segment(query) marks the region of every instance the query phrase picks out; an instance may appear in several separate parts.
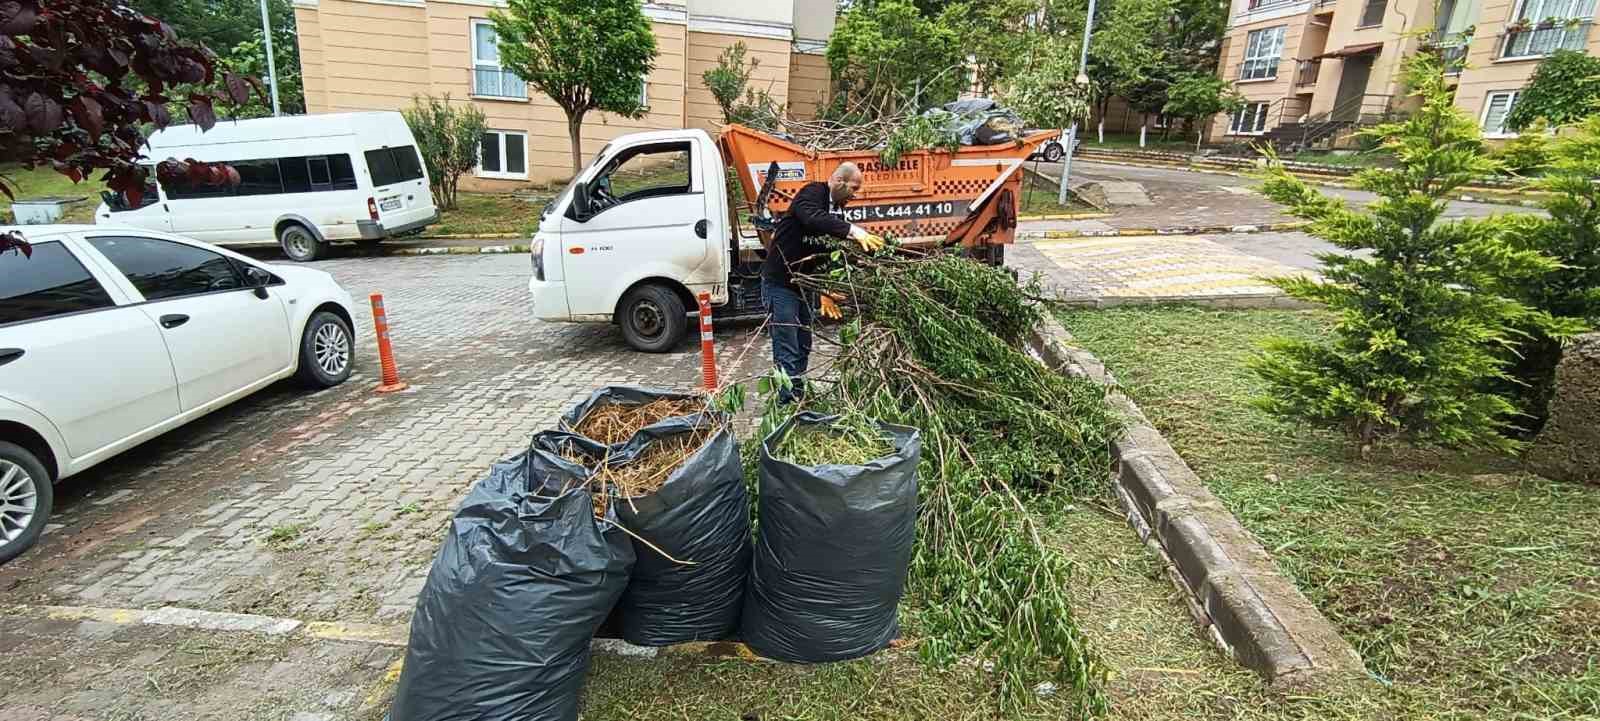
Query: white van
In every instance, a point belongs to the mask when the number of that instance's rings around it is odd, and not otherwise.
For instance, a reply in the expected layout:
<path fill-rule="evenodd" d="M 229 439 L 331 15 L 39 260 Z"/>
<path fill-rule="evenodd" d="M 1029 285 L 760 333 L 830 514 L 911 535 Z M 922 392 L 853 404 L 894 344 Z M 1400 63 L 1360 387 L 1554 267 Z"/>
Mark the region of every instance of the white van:
<path fill-rule="evenodd" d="M 425 169 L 407 124 L 399 113 L 390 111 L 296 116 L 220 122 L 204 133 L 194 125 L 174 126 L 150 135 L 146 154 L 151 164 L 169 158 L 228 164 L 239 172 L 242 182 L 236 187 L 157 187 L 153 164 L 150 184 L 138 207 L 130 207 L 125 197 L 107 192 L 95 215 L 95 223 L 137 227 L 173 233 L 216 244 L 278 243 L 293 261 L 311 261 L 323 256 L 331 242 L 347 240 L 368 243 L 419 231 L 438 220 Z"/>

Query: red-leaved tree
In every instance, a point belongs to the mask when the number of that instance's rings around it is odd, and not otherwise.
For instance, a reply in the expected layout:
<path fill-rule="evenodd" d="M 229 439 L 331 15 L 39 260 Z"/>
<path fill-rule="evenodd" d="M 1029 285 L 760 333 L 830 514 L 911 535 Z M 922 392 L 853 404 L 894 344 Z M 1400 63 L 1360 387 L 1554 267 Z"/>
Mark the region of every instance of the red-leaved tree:
<path fill-rule="evenodd" d="M 203 46 L 182 41 L 167 24 L 144 15 L 114 0 L 0 0 L 0 157 L 31 169 L 46 164 L 77 182 L 103 169 L 102 182 L 137 205 L 146 188 L 146 172 L 138 163 L 145 140 L 144 127 L 165 128 L 174 121 L 168 106 L 182 106 L 189 122 L 209 130 L 216 122 L 216 106 L 243 104 L 259 87 L 257 81 L 231 73 L 215 76 L 216 56 Z M 169 158 L 156 166 L 161 182 L 171 184 L 237 184 L 237 172 L 225 166 Z M 17 235 L 0 234 L 0 252 L 15 248 L 26 254 L 27 246 Z M 13 198 L 13 189 L 0 177 L 0 191 Z"/>

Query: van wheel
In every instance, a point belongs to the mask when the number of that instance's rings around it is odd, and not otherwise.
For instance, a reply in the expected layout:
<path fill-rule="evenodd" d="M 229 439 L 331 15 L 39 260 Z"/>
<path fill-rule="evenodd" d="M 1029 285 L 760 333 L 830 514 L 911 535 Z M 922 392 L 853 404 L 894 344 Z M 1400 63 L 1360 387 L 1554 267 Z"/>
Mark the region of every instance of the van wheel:
<path fill-rule="evenodd" d="M 340 316 L 327 311 L 317 311 L 308 321 L 300 342 L 300 357 L 297 378 L 302 384 L 312 388 L 326 388 L 341 384 L 350 376 L 354 360 L 353 335 L 350 328 Z"/>
<path fill-rule="evenodd" d="M 1064 155 L 1064 148 L 1059 144 L 1055 143 L 1051 143 L 1046 146 L 1044 154 L 1044 159 L 1048 162 L 1054 163 L 1060 161 Z"/>
<path fill-rule="evenodd" d="M 300 224 L 290 223 L 283 226 L 278 235 L 281 248 L 287 257 L 297 262 L 310 262 L 318 259 L 325 255 L 327 244 L 318 240 L 312 232 Z"/>
<path fill-rule="evenodd" d="M 53 493 L 52 480 L 38 459 L 29 451 L 12 443 L 0 441 L 0 565 L 14 558 L 33 545 L 42 532 L 53 505 Z"/>
<path fill-rule="evenodd" d="M 650 284 L 635 288 L 624 297 L 619 307 L 619 322 L 626 341 L 637 350 L 655 353 L 668 351 L 675 347 L 682 339 L 687 327 L 686 309 L 681 299 L 671 290 L 661 285 Z"/>

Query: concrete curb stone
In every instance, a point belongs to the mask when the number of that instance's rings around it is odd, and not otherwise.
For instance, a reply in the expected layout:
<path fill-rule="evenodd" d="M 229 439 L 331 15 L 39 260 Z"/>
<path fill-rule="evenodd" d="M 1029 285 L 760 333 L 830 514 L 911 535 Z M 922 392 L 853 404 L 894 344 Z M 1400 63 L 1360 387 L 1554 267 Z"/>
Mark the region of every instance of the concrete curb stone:
<path fill-rule="evenodd" d="M 1168 565 L 1175 584 L 1182 590 L 1196 619 L 1213 639 L 1239 663 L 1257 672 L 1275 686 L 1310 689 L 1369 678 L 1355 649 L 1338 632 L 1335 626 L 1281 573 L 1263 547 L 1224 506 L 1145 417 L 1134 402 L 1118 390 L 1115 379 L 1093 355 L 1071 344 L 1071 335 L 1053 318 L 1048 317 L 1029 341 L 1040 358 L 1056 371 L 1095 381 L 1107 389 L 1108 401 L 1129 423 L 1123 433 L 1111 443 L 1112 479 L 1132 525 Z"/>

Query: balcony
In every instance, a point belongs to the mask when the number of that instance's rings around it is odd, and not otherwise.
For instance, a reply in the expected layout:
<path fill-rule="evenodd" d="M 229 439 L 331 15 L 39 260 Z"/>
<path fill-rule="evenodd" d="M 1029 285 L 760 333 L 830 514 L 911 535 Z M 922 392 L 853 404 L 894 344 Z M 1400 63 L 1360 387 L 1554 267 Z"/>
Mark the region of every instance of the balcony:
<path fill-rule="evenodd" d="M 1306 3 L 1306 0 L 1249 0 L 1247 4 L 1247 12 L 1254 12 L 1295 5 Z"/>
<path fill-rule="evenodd" d="M 1548 19 L 1533 23 L 1523 21 L 1509 26 L 1501 36 L 1500 52 L 1496 55 L 1500 59 L 1514 59 L 1543 57 L 1561 49 L 1583 51 L 1587 42 L 1592 22 L 1586 19 Z"/>
<path fill-rule="evenodd" d="M 1317 85 L 1322 60 L 1300 60 L 1297 65 L 1295 84 L 1296 88 L 1305 88 Z"/>
<path fill-rule="evenodd" d="M 1435 31 L 1426 36 L 1423 42 L 1424 47 L 1434 50 L 1441 59 L 1446 75 L 1459 75 L 1465 65 L 1472 36 L 1471 31 L 1455 32 Z"/>
<path fill-rule="evenodd" d="M 500 98 L 514 100 L 524 100 L 528 99 L 525 82 L 511 72 L 495 67 L 477 67 L 472 69 L 472 85 L 471 94 L 476 97 Z"/>

